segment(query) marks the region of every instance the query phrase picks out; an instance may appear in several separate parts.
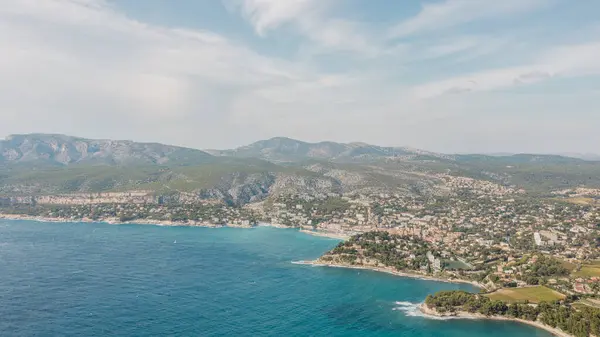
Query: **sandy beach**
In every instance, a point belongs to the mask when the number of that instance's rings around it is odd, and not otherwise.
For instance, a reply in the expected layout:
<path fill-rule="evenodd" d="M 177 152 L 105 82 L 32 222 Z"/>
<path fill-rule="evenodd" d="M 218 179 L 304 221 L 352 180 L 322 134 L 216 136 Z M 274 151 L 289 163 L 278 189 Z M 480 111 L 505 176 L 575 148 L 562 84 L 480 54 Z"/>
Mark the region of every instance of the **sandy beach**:
<path fill-rule="evenodd" d="M 502 321 L 512 321 L 530 325 L 547 331 L 558 337 L 573 337 L 573 336 L 561 330 L 547 325 L 541 322 L 537 321 L 532 321 L 521 319 L 502 316 L 487 316 L 480 314 L 465 312 L 459 312 L 448 314 L 440 314 L 435 310 L 430 308 L 423 302 L 418 308 L 425 317 L 436 318 L 444 317 L 450 319 L 482 319 Z"/>
<path fill-rule="evenodd" d="M 403 272 L 394 270 L 390 268 L 363 266 L 350 265 L 334 263 L 329 263 L 325 261 L 316 260 L 314 261 L 294 261 L 293 264 L 301 264 L 326 267 L 341 268 L 353 269 L 368 270 L 390 274 L 397 276 L 433 281 L 452 283 L 459 283 L 470 284 L 480 289 L 487 289 L 484 285 L 477 282 L 465 280 L 457 279 L 449 279 L 438 277 L 431 276 L 415 273 Z"/>

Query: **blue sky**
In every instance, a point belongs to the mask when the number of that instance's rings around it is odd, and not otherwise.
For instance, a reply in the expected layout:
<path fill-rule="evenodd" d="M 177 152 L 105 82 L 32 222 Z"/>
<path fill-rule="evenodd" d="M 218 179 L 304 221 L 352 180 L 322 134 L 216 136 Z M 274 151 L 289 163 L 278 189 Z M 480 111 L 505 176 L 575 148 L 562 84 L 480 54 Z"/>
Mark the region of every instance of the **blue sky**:
<path fill-rule="evenodd" d="M 360 141 L 384 145 L 412 146 L 442 152 L 475 152 L 600 153 L 600 16 L 600 2 L 589 0 L 431 0 L 427 1 L 347 0 L 143 0 L 7 0 L 0 9 L 0 70 L 4 80 L 0 82 L 1 135 L 30 132 L 52 132 L 99 138 L 113 138 L 163 142 L 200 148 L 228 148 L 275 136 L 286 136 L 309 141 Z"/>

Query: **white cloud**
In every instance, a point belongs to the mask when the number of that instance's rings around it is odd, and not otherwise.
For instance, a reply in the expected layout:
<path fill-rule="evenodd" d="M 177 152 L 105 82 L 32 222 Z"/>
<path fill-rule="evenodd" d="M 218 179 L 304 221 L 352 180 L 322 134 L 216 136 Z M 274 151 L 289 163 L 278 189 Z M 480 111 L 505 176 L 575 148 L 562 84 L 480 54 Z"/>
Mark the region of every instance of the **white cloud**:
<path fill-rule="evenodd" d="M 89 127 L 96 132 L 101 131 L 93 127 L 96 119 L 117 118 L 123 123 L 142 124 L 191 120 L 208 122 L 223 126 L 228 117 L 226 107 L 239 91 L 251 87 L 282 84 L 309 76 L 310 70 L 289 62 L 261 56 L 253 51 L 214 33 L 152 26 L 125 17 L 102 1 L 64 0 L 38 2 L 16 0 L 5 3 L 0 9 L 0 71 L 5 79 L 0 85 L 0 103 L 4 109 L 30 118 L 14 119 L 0 127 L 1 133 L 43 130 L 70 133 Z M 146 140 L 150 137 L 150 132 L 138 130 Z M 79 127 L 65 122 L 79 120 Z M 209 128 L 210 133 L 216 134 L 219 129 Z M 194 141 L 177 139 L 190 145 Z M 112 128 L 102 131 L 111 133 Z"/>
<path fill-rule="evenodd" d="M 425 4 L 417 15 L 397 25 L 390 30 L 389 37 L 394 38 L 403 37 L 416 34 L 433 32 L 459 25 L 476 21 L 490 19 L 527 12 L 548 4 L 550 0 L 504 0 L 500 1 L 492 0 L 444 0 L 446 1 Z"/>
<path fill-rule="evenodd" d="M 550 68 L 560 75 L 569 76 L 577 76 L 596 75 L 600 74 L 600 58 L 597 56 L 600 55 L 600 38 L 599 41 L 595 41 L 587 43 L 572 45 L 557 46 L 542 56 L 539 62 L 544 66 Z"/>
<path fill-rule="evenodd" d="M 313 140 L 363 141 L 391 145 L 409 145 L 447 151 L 457 150 L 471 139 L 448 135 L 449 130 L 460 132 L 477 115 L 480 121 L 504 111 L 518 111 L 523 114 L 504 121 L 506 125 L 490 133 L 490 143 L 502 144 L 502 135 L 525 116 L 531 116 L 530 105 L 539 105 L 556 115 L 549 123 L 560 125 L 560 111 L 566 110 L 567 98 L 529 96 L 519 99 L 498 93 L 496 89 L 543 81 L 549 76 L 559 79 L 600 73 L 595 57 L 600 51 L 593 41 L 586 44 L 557 46 L 549 50 L 530 46 L 531 56 L 513 66 L 490 66 L 478 58 L 478 68 L 465 61 L 454 69 L 450 61 L 481 55 L 496 62 L 514 49 L 515 35 L 491 39 L 482 32 L 478 35 L 434 37 L 397 46 L 387 45 L 384 40 L 385 30 L 332 15 L 336 6 L 343 6 L 343 2 L 258 0 L 236 3 L 245 17 L 269 44 L 293 37 L 299 49 L 309 49 L 308 56 L 296 55 L 286 59 L 270 56 L 268 50 L 257 51 L 245 41 L 237 41 L 212 31 L 168 27 L 136 21 L 106 2 L 99 0 L 6 0 L 0 8 L 0 74 L 1 135 L 24 132 L 55 132 L 102 138 L 123 138 L 179 144 L 203 148 L 236 146 L 261 138 L 281 135 Z M 581 94 L 572 96 L 582 116 L 598 106 L 591 94 L 582 98 Z M 312 53 L 332 53 L 326 63 L 310 57 Z M 461 95 L 443 94 L 473 91 L 468 100 Z M 449 24 L 455 25 L 466 20 L 442 18 Z M 422 22 L 416 32 L 434 29 Z M 540 147 L 544 145 L 544 130 L 539 130 Z M 451 141 L 440 141 L 439 134 L 448 136 Z M 452 68 L 453 77 L 446 74 L 444 67 Z M 255 6 L 243 10 L 244 3 Z M 424 84 L 414 87 L 417 80 Z"/>
<path fill-rule="evenodd" d="M 511 44 L 515 44 L 513 40 L 507 37 L 501 37 L 481 35 L 468 35 L 464 36 L 455 36 L 451 38 L 436 39 L 432 44 L 429 40 L 421 46 L 422 53 L 419 57 L 431 58 L 454 57 L 461 61 L 465 61 L 479 57 L 500 52 L 504 48 Z"/>
<path fill-rule="evenodd" d="M 457 94 L 469 92 L 486 91 L 535 83 L 547 80 L 554 77 L 566 77 L 596 75 L 600 74 L 600 59 L 596 56 L 600 54 L 600 42 L 592 42 L 585 44 L 555 47 L 541 55 L 534 63 L 520 66 L 488 70 L 484 71 L 433 82 L 418 86 L 413 90 L 416 97 L 427 98 L 448 94 Z"/>
<path fill-rule="evenodd" d="M 226 3 L 239 7 L 243 16 L 251 23 L 255 30 L 259 35 L 264 36 L 268 30 L 271 30 L 288 23 L 293 22 L 304 16 L 317 14 L 325 8 L 325 1 L 313 0 L 290 0 L 286 1 L 268 0 L 231 0 Z"/>
<path fill-rule="evenodd" d="M 271 31 L 286 25 L 291 26 L 293 31 L 305 37 L 314 45 L 312 51 L 314 53 L 326 53 L 330 51 L 346 51 L 373 56 L 382 52 L 382 47 L 374 36 L 367 34 L 364 26 L 356 22 L 331 17 L 330 12 L 334 12 L 338 1 L 309 0 L 291 0 L 287 1 L 275 0 L 224 0 L 227 5 L 240 11 L 243 17 L 251 24 L 258 35 L 264 37 Z"/>

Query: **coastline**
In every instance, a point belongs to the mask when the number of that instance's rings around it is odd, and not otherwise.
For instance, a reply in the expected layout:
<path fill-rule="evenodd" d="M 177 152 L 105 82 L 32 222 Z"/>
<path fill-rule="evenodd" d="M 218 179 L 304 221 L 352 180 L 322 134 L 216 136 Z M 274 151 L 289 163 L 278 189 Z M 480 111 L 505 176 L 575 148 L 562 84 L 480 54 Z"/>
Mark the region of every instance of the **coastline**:
<path fill-rule="evenodd" d="M 103 218 L 99 219 L 81 218 L 77 219 L 56 217 L 52 217 L 34 216 L 19 214 L 0 213 L 0 220 L 15 220 L 60 223 L 101 223 L 117 225 L 122 224 L 147 225 L 166 226 L 200 227 L 207 228 L 246 228 L 248 229 L 262 227 L 268 227 L 282 229 L 298 229 L 295 227 L 291 227 L 279 224 L 264 223 L 260 223 L 256 225 L 221 224 L 217 224 L 201 221 L 177 221 L 165 220 L 143 219 L 139 219 L 128 221 L 122 221 L 118 218 Z M 350 236 L 342 234 L 319 231 L 314 231 L 299 229 L 300 233 L 316 236 L 342 240 L 347 240 Z"/>
<path fill-rule="evenodd" d="M 539 321 L 532 321 L 516 318 L 501 316 L 487 316 L 480 314 L 465 312 L 461 311 L 450 314 L 441 314 L 434 309 L 429 308 L 425 303 L 421 303 L 418 307 L 418 309 L 425 317 L 432 318 L 466 319 L 478 319 L 502 321 L 509 321 L 523 323 L 549 332 L 555 336 L 560 337 L 575 337 L 557 328 L 554 328 Z"/>
<path fill-rule="evenodd" d="M 354 269 L 367 270 L 390 274 L 397 276 L 432 281 L 460 284 L 469 284 L 480 289 L 487 289 L 486 286 L 478 282 L 458 279 L 451 279 L 426 275 L 415 273 L 405 272 L 393 270 L 389 268 L 366 266 L 361 266 L 328 262 L 319 260 L 312 261 L 295 261 L 291 263 L 296 264 L 318 266 L 324 267 L 339 268 Z"/>
<path fill-rule="evenodd" d="M 103 218 L 95 220 L 88 218 L 75 219 L 67 218 L 32 216 L 17 214 L 10 214 L 0 213 L 0 220 L 15 220 L 57 223 L 98 223 L 118 225 L 123 224 L 169 226 L 201 227 L 208 228 L 248 228 L 267 227 L 287 229 L 298 229 L 278 224 L 262 223 L 255 225 L 245 226 L 232 224 L 228 225 L 214 224 L 206 222 L 193 221 L 185 222 L 165 220 L 141 219 L 130 221 L 121 221 L 117 218 Z M 396 276 L 416 279 L 449 283 L 458 283 L 469 284 L 481 289 L 487 289 L 485 285 L 472 281 L 457 279 L 451 279 L 420 274 L 393 270 L 391 268 L 368 266 L 360 266 L 336 263 L 330 263 L 326 261 L 315 260 L 313 261 L 292 261 L 293 264 L 310 265 L 323 267 L 368 270 L 378 272 L 390 274 Z M 474 314 L 466 312 L 459 312 L 451 314 L 441 314 L 422 303 L 418 306 L 418 310 L 422 313 L 424 317 L 435 318 L 460 319 L 482 319 L 502 321 L 510 321 L 523 323 L 549 332 L 558 337 L 575 337 L 558 329 L 553 328 L 538 321 L 529 321 L 515 318 L 500 316 L 487 316 L 480 314 Z M 343 240 L 350 237 L 339 233 L 322 232 L 300 229 L 298 231 L 305 234 Z"/>
<path fill-rule="evenodd" d="M 139 219 L 128 221 L 120 221 L 119 218 L 103 218 L 99 219 L 81 218 L 75 219 L 69 218 L 51 217 L 33 216 L 17 214 L 12 214 L 0 213 L 0 219 L 11 220 L 37 221 L 40 222 L 65 223 L 95 223 L 118 224 L 154 225 L 165 226 L 179 226 L 202 227 L 212 228 L 229 227 L 251 228 L 253 226 L 248 226 L 228 225 L 228 226 L 197 221 L 186 222 L 180 221 L 146 219 Z"/>

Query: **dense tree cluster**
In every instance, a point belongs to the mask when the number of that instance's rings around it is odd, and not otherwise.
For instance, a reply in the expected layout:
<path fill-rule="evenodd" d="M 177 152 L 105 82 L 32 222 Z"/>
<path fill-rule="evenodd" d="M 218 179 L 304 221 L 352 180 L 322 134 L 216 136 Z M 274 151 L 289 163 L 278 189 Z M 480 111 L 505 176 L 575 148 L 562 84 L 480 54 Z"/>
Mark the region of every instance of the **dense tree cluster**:
<path fill-rule="evenodd" d="M 327 255 L 322 258 L 325 260 L 332 260 L 332 254 L 342 261 L 348 263 L 354 263 L 359 259 L 373 259 L 385 266 L 394 268 L 398 270 L 404 270 L 408 269 L 417 270 L 424 266 L 428 266 L 427 252 L 431 250 L 427 242 L 415 237 L 394 235 L 384 231 L 373 231 L 356 235 L 348 240 L 339 244 Z"/>
<path fill-rule="evenodd" d="M 529 271 L 532 274 L 539 277 L 552 276 L 564 276 L 569 274 L 569 271 L 562 265 L 561 261 L 548 256 L 539 255 L 537 259 L 531 266 Z"/>
<path fill-rule="evenodd" d="M 540 321 L 549 326 L 558 328 L 577 337 L 587 337 L 593 335 L 600 336 L 600 309 L 588 307 L 577 309 L 571 306 L 568 299 L 564 302 L 543 302 L 536 306 L 518 303 L 508 304 L 504 302 L 490 299 L 482 295 L 469 293 L 462 291 L 444 291 L 428 296 L 425 303 L 428 307 L 436 309 L 439 313 L 454 313 L 459 311 L 471 313 L 477 313 L 489 316 L 504 316 L 534 321 Z"/>
<path fill-rule="evenodd" d="M 522 277 L 525 282 L 531 285 L 535 285 L 543 283 L 547 277 L 560 277 L 569 275 L 569 270 L 563 266 L 562 262 L 556 259 L 549 256 L 541 255 L 537 256 L 537 260 L 533 263 Z"/>

